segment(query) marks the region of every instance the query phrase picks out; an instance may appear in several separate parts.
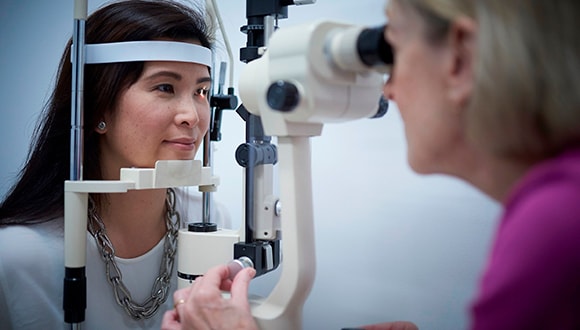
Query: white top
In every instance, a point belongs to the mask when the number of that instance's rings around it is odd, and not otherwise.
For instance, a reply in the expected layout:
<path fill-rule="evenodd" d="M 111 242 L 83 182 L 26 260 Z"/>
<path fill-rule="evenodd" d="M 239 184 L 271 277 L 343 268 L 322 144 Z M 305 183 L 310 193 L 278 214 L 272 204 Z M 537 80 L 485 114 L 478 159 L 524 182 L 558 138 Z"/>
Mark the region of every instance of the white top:
<path fill-rule="evenodd" d="M 63 306 L 64 252 L 63 219 L 35 225 L 12 225 L 0 229 L 0 328 L 4 330 L 17 329 L 65 329 Z M 166 301 L 151 319 L 135 321 L 116 303 L 112 287 L 107 280 L 104 265 L 93 237 L 87 231 L 87 263 L 86 267 L 87 287 L 87 306 L 83 329 L 159 329 L 164 312 L 173 308 L 172 293 L 177 289 L 177 255 L 175 261 L 170 293 Z M 163 252 L 163 238 L 154 248 L 143 255 L 136 258 L 128 259 L 116 258 L 117 263 L 122 272 L 123 281 L 131 293 L 134 301 L 143 302 L 150 294 L 154 281 L 158 275 Z M 202 206 L 201 197 L 196 187 L 176 188 L 176 207 L 179 211 L 183 223 L 196 222 L 201 221 Z M 219 227 L 231 227 L 231 221 L 228 213 L 222 206 L 214 203 L 211 221 L 217 223 Z"/>

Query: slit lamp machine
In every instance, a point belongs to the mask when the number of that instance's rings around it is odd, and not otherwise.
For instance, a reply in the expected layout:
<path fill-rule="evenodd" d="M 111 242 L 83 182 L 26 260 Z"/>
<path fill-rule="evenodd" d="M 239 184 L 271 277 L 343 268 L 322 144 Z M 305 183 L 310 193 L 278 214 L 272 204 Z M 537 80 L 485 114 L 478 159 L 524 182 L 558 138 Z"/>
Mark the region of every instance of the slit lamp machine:
<path fill-rule="evenodd" d="M 238 106 L 233 87 L 223 90 L 225 68 L 222 62 L 218 90 L 211 96 L 212 121 L 204 142 L 203 160 L 159 160 L 153 168 L 122 168 L 119 181 L 91 181 L 82 179 L 83 129 L 83 85 L 85 64 L 159 60 L 193 62 L 213 66 L 211 50 L 197 45 L 162 41 L 127 42 L 89 45 L 84 42 L 87 0 L 75 0 L 72 54 L 72 81 L 70 177 L 65 183 L 65 274 L 63 292 L 64 321 L 72 329 L 80 329 L 84 320 L 87 296 L 85 271 L 88 194 L 93 193 L 122 193 L 135 189 L 165 188 L 183 186 L 198 186 L 203 198 L 202 221 L 190 223 L 178 233 L 177 275 L 179 288 L 187 286 L 212 266 L 229 263 L 232 272 L 250 266 L 256 268 L 256 277 L 283 265 L 278 283 L 267 297 L 251 298 L 252 313 L 261 329 L 302 329 L 302 309 L 313 284 L 316 266 L 312 199 L 310 138 L 321 135 L 324 124 L 380 117 L 386 113 L 388 104 L 382 97 L 382 87 L 389 65 L 393 62 L 391 48 L 383 39 L 384 26 L 369 28 L 328 21 L 321 21 L 277 30 L 277 21 L 288 17 L 288 6 L 313 4 L 316 0 L 246 0 L 247 25 L 240 28 L 247 36 L 247 45 L 240 50 L 240 59 L 245 65 L 238 82 L 242 104 Z M 234 108 L 246 123 L 246 141 L 236 149 L 236 160 L 244 169 L 244 204 L 242 229 L 220 229 L 210 220 L 211 194 L 216 190 L 220 180 L 211 170 L 211 142 L 220 140 L 221 111 Z M 279 197 L 274 194 L 274 166 L 278 166 Z M 221 23 L 215 2 L 207 0 L 206 6 L 214 12 Z M 277 137 L 277 145 L 272 144 L 272 137 Z"/>

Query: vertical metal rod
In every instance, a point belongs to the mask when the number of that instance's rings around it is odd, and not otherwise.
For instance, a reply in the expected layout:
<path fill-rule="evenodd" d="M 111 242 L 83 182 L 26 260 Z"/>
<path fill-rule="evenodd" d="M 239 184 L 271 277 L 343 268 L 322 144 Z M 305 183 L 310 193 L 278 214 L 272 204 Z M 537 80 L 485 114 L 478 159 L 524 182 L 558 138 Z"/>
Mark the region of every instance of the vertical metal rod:
<path fill-rule="evenodd" d="M 221 115 L 215 106 L 212 110 L 212 119 L 209 125 L 209 129 L 204 137 L 203 148 L 203 166 L 209 167 L 213 167 L 213 158 L 211 140 L 211 131 L 214 126 L 214 120 L 221 120 L 215 117 Z M 211 222 L 210 216 L 212 207 L 212 197 L 211 192 L 202 192 L 202 222 L 207 223 Z M 227 63 L 221 61 L 220 66 L 219 77 L 217 95 L 221 95 L 223 92 L 225 81 L 225 74 L 227 67 Z M 212 84 L 212 91 L 213 89 L 213 81 Z"/>
<path fill-rule="evenodd" d="M 255 157 L 253 152 L 248 152 L 248 163 L 245 169 L 245 188 L 244 186 L 245 195 L 245 243 L 252 243 L 254 236 L 254 227 L 255 213 L 254 209 L 255 191 L 254 187 L 255 185 Z M 255 116 L 251 115 L 247 118 L 246 127 L 246 144 L 252 145 L 255 141 L 252 133 L 250 132 L 254 131 L 255 121 L 256 123 Z"/>
<path fill-rule="evenodd" d="M 86 276 L 85 271 L 86 259 L 86 208 L 80 210 L 71 206 L 65 195 L 65 237 L 64 241 L 65 257 L 65 274 L 63 286 L 63 298 L 64 322 L 69 324 L 70 329 L 81 330 L 81 324 L 85 321 L 86 299 Z M 71 121 L 70 144 L 70 181 L 81 181 L 83 177 L 83 155 L 84 95 L 85 37 L 85 25 L 87 17 L 87 0 L 74 0 L 74 19 L 71 54 L 72 69 L 71 86 Z M 74 200 L 86 200 L 86 196 L 75 196 Z M 83 251 L 82 255 L 75 255 L 70 251 Z M 87 206 L 83 202 L 74 206 L 82 205 Z"/>
<path fill-rule="evenodd" d="M 81 330 L 82 328 L 82 326 L 81 325 L 77 323 L 78 324 L 70 324 L 70 327 L 69 325 L 68 329 L 73 330 Z"/>
<path fill-rule="evenodd" d="M 203 148 L 203 166 L 211 167 L 213 162 L 211 146 L 210 131 L 208 130 L 204 137 Z M 211 200 L 211 192 L 202 192 L 202 222 L 209 223 L 211 219 L 210 218 L 211 209 L 212 205 Z"/>
<path fill-rule="evenodd" d="M 74 181 L 82 180 L 83 176 L 82 172 L 83 156 L 83 135 L 84 109 L 83 105 L 84 98 L 83 94 L 84 90 L 84 75 L 85 53 L 85 42 L 84 38 L 85 32 L 85 20 L 81 19 L 75 19 L 74 24 L 72 52 L 72 86 L 71 109 L 71 128 L 70 151 L 70 179 Z"/>
<path fill-rule="evenodd" d="M 269 15 L 264 17 L 264 43 L 267 48 L 268 44 L 270 38 L 275 31 L 275 30 L 277 26 L 277 20 L 275 15 Z"/>

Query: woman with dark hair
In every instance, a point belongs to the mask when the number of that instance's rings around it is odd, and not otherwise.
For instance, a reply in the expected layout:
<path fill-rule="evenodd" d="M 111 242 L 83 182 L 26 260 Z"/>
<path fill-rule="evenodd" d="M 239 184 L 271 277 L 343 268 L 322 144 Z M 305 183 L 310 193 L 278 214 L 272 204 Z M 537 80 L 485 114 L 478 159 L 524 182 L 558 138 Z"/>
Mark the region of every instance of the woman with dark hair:
<path fill-rule="evenodd" d="M 129 61 L 128 63 L 86 64 L 84 90 L 84 180 L 119 180 L 120 169 L 133 167 L 152 168 L 157 160 L 186 160 L 193 159 L 209 126 L 210 114 L 208 98 L 211 81 L 209 66 L 203 64 L 177 61 Z M 0 323 L 3 329 L 61 329 L 64 322 L 62 306 L 64 269 L 63 232 L 64 200 L 64 182 L 70 178 L 71 46 L 70 40 L 62 56 L 53 93 L 36 130 L 28 159 L 20 173 L 19 178 L 0 205 Z M 159 328 L 163 313 L 172 307 L 172 299 L 167 299 L 177 287 L 174 267 L 175 245 L 166 242 L 181 225 L 181 220 L 201 213 L 200 198 L 185 188 L 167 189 L 134 190 L 120 194 L 90 194 L 89 200 L 87 242 L 87 304 L 85 325 L 86 329 Z M 86 44 L 96 44 L 135 41 L 174 41 L 212 48 L 213 32 L 200 9 L 169 1 L 129 0 L 109 4 L 90 15 L 86 22 Z M 230 222 L 226 214 L 217 209 L 212 218 L 221 226 Z M 174 209 L 180 216 L 170 216 Z"/>

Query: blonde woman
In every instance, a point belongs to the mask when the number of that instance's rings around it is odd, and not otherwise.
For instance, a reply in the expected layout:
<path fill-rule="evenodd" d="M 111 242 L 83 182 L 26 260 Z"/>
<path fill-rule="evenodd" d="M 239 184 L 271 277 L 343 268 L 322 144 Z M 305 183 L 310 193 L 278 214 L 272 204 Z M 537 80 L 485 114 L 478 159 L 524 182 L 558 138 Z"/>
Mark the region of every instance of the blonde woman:
<path fill-rule="evenodd" d="M 580 329 L 580 180 L 580 40 L 577 34 L 580 29 L 580 2 L 573 0 L 390 0 L 387 6 L 388 27 L 385 32 L 386 41 L 393 47 L 395 61 L 390 79 L 384 86 L 384 94 L 398 105 L 405 126 L 409 165 L 418 173 L 451 175 L 465 180 L 505 206 L 472 308 L 470 329 Z M 252 276 L 251 271 L 242 271 L 230 284 L 226 267 L 216 267 L 190 289 L 176 291 L 174 299 L 185 302 L 165 315 L 164 329 L 195 329 L 209 324 L 221 330 L 235 324 L 237 329 L 254 329 L 257 325 L 248 321 L 247 285 Z M 360 326 L 365 329 L 417 329 L 409 321 Z M 233 300 L 223 300 L 217 289 L 221 286 L 231 287 Z"/>

